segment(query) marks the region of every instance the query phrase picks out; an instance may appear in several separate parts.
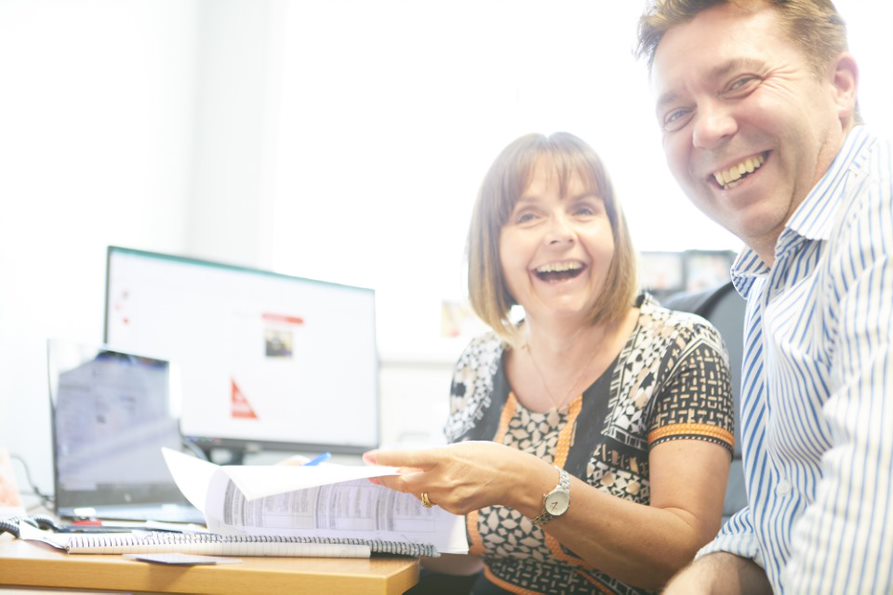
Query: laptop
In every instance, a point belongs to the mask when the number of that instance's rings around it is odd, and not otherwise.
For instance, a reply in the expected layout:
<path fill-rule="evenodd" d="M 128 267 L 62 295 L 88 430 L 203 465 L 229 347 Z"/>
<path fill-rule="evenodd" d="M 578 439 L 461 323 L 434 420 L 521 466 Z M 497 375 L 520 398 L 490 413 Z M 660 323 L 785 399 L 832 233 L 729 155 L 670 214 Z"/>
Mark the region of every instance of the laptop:
<path fill-rule="evenodd" d="M 90 518 L 116 520 L 205 523 L 202 514 L 188 503 L 173 481 L 162 456 L 161 447 L 181 450 L 181 438 L 171 396 L 171 367 L 168 361 L 105 348 L 51 339 L 48 343 L 48 366 L 54 459 L 55 512 L 61 518 Z"/>

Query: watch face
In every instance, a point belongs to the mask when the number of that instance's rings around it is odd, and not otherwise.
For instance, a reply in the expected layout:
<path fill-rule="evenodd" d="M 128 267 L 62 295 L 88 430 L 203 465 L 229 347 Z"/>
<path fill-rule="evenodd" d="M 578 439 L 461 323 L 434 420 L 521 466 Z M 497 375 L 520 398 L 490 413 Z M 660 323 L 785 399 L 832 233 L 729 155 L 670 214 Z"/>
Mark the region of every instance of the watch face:
<path fill-rule="evenodd" d="M 545 509 L 551 516 L 559 516 L 568 510 L 570 494 L 567 492 L 560 491 L 551 493 L 545 498 Z"/>

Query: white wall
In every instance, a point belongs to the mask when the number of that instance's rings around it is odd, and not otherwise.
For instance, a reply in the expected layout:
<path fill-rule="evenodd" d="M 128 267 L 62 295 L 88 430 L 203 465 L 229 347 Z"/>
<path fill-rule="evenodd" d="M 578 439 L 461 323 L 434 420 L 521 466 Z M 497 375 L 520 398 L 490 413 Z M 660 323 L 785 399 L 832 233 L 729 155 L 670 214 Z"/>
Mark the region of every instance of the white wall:
<path fill-rule="evenodd" d="M 188 1 L 51 1 L 7 0 L 0 3 L 0 259 L 0 444 L 28 460 L 35 480 L 45 491 L 52 488 L 48 402 L 45 363 L 45 337 L 58 336 L 93 342 L 101 341 L 104 297 L 105 249 L 109 243 L 180 252 L 185 245 L 192 170 L 196 44 L 196 3 Z"/>
<path fill-rule="evenodd" d="M 191 255 L 239 264 L 269 266 L 270 258 L 267 236 L 272 215 L 269 204 L 269 180 L 275 165 L 270 145 L 277 132 L 276 87 L 278 80 L 276 3 L 265 0 L 205 0 L 198 5 L 195 87 L 197 92 L 195 118 L 195 155 L 192 193 L 187 207 L 191 223 L 186 238 L 186 252 Z"/>

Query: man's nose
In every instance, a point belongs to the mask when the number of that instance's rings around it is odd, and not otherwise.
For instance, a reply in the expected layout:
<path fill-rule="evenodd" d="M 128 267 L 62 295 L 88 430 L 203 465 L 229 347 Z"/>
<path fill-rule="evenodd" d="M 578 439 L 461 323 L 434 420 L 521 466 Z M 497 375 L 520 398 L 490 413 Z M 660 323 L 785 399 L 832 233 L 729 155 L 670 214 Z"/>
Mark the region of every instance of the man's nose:
<path fill-rule="evenodd" d="M 729 107 L 717 102 L 705 102 L 698 106 L 694 119 L 692 142 L 695 148 L 706 149 L 714 149 L 723 143 L 737 131 L 737 121 L 733 116 Z"/>

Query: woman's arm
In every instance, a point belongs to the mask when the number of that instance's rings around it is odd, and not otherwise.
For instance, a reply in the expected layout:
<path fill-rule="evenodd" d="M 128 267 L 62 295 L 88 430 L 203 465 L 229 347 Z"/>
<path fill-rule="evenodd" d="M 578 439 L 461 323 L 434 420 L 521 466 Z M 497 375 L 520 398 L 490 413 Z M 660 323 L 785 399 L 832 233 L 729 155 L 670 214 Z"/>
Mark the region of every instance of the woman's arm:
<path fill-rule="evenodd" d="M 715 536 L 720 526 L 730 460 L 728 452 L 722 446 L 695 440 L 676 440 L 655 446 L 650 456 L 651 478 L 651 505 L 647 506 L 614 497 L 578 481 L 572 483 L 572 505 L 567 515 L 547 525 L 547 531 L 592 566 L 624 582 L 651 589 L 657 589 L 691 561 L 698 550 Z"/>
<path fill-rule="evenodd" d="M 571 503 L 567 514 L 545 525 L 545 530 L 581 558 L 588 567 L 595 568 L 629 584 L 654 589 L 662 587 L 672 575 L 690 562 L 697 550 L 714 536 L 719 527 L 729 465 L 729 454 L 722 446 L 695 440 L 675 440 L 655 446 L 650 457 L 651 475 L 651 507 L 611 496 L 573 477 L 571 487 Z M 554 467 L 532 455 L 493 442 L 462 442 L 444 448 L 421 451 L 373 451 L 365 458 L 371 463 L 401 467 L 405 472 L 398 477 L 380 478 L 377 482 L 399 491 L 419 495 L 425 491 L 432 502 L 455 514 L 463 514 L 491 505 L 502 505 L 514 508 L 531 520 L 542 511 L 544 494 L 552 490 L 558 482 L 558 474 Z"/>
<path fill-rule="evenodd" d="M 771 586 L 763 569 L 750 559 L 727 553 L 721 552 L 702 557 L 687 567 L 671 581 L 663 592 L 664 595 L 693 595 L 719 593 L 726 595 L 771 595 L 772 591 Z"/>

